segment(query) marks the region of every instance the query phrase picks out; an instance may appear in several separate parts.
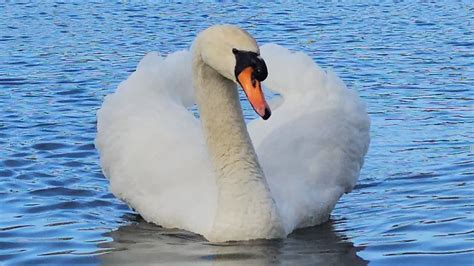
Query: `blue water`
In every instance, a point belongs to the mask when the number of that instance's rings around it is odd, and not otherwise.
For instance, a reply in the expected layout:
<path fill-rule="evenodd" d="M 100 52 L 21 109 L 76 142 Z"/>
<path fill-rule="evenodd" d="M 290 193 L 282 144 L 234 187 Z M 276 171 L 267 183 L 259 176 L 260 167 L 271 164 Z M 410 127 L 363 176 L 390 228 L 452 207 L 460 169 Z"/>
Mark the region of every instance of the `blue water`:
<path fill-rule="evenodd" d="M 248 5 L 232 3 L 173 4 L 89 3 L 16 3 L 7 1 L 0 3 L 0 173 L 0 265 L 53 263 L 65 265 L 73 263 L 112 264 L 119 262 L 197 264 L 281 264 L 386 265 L 393 264 L 416 265 L 474 265 L 474 6 L 473 2 L 360 4 L 352 3 L 297 4 L 293 3 L 273 4 L 252 2 Z M 98 156 L 93 144 L 96 130 L 95 114 L 105 95 L 113 92 L 118 84 L 128 76 L 145 53 L 155 50 L 164 54 L 188 47 L 198 31 L 217 23 L 232 23 L 244 27 L 262 43 L 274 42 L 310 54 L 322 67 L 332 67 L 351 88 L 356 88 L 367 103 L 372 121 L 372 141 L 360 179 L 354 191 L 341 198 L 329 222 L 321 226 L 298 231 L 283 240 L 213 245 L 198 236 L 178 230 L 167 230 L 146 222 L 107 191 L 108 182 L 101 173 Z M 256 116 L 247 107 L 246 116 Z"/>

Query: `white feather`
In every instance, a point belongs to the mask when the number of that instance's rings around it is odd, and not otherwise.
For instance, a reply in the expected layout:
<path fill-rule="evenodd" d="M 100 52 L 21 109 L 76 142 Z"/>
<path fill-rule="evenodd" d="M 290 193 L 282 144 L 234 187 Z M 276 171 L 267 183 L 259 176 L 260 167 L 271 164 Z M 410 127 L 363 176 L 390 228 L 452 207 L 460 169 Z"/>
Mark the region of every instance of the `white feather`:
<path fill-rule="evenodd" d="M 96 145 L 99 150 L 104 173 L 110 180 L 111 191 L 119 198 L 125 201 L 147 220 L 163 226 L 181 228 L 207 236 L 212 230 L 217 207 L 217 194 L 216 177 L 208 155 L 200 123 L 187 108 L 194 103 L 194 91 L 192 86 L 191 57 L 190 51 L 182 51 L 163 57 L 151 52 L 143 58 L 134 73 L 125 81 L 120 84 L 116 92 L 107 96 L 98 114 L 98 130 Z M 256 119 L 247 126 L 287 234 L 299 227 L 315 225 L 326 221 L 340 196 L 354 187 L 368 147 L 370 121 L 364 104 L 354 90 L 347 89 L 343 82 L 331 71 L 322 69 L 303 53 L 292 53 L 283 47 L 272 44 L 261 47 L 261 54 L 267 64 L 269 75 L 264 84 L 271 90 L 282 95 L 283 99 L 267 121 Z"/>

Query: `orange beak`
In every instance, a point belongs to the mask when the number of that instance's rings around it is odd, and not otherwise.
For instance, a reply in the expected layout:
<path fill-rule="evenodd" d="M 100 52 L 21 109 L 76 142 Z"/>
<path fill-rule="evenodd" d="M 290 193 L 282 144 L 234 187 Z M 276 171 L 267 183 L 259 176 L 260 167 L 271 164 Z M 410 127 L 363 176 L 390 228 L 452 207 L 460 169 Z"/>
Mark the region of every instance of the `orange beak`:
<path fill-rule="evenodd" d="M 265 120 L 269 118 L 271 114 L 271 111 L 264 97 L 261 87 L 260 81 L 254 78 L 253 73 L 254 69 L 251 67 L 247 67 L 241 71 L 237 78 L 255 112 Z"/>

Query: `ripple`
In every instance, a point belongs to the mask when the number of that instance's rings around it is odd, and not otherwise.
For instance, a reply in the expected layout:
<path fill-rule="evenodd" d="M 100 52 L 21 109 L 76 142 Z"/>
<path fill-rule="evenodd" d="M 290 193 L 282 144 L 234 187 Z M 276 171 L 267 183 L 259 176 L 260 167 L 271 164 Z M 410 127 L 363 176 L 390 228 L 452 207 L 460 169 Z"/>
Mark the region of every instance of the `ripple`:
<path fill-rule="evenodd" d="M 23 78 L 0 78 L 0 85 L 11 86 L 19 85 L 28 84 L 27 80 Z"/>
<path fill-rule="evenodd" d="M 15 175 L 15 172 L 11 170 L 7 169 L 3 170 L 0 170 L 0 177 L 10 177 Z"/>
<path fill-rule="evenodd" d="M 34 225 L 15 225 L 17 226 L 3 227 L 4 228 L 0 227 L 0 231 L 8 231 L 22 228 L 31 227 Z"/>
<path fill-rule="evenodd" d="M 448 251 L 429 252 L 424 252 L 420 251 L 416 252 L 408 252 L 392 253 L 388 253 L 384 255 L 386 256 L 394 256 L 413 255 L 444 255 L 455 254 L 470 253 L 474 253 L 474 249 L 470 249 L 466 250 Z"/>
<path fill-rule="evenodd" d="M 70 90 L 62 91 L 55 93 L 58 95 L 71 95 L 80 94 L 84 92 L 84 90 L 82 89 L 72 89 Z M 64 81 L 60 83 L 81 83 L 81 81 Z"/>
<path fill-rule="evenodd" d="M 90 156 L 95 154 L 92 152 L 66 152 L 68 153 L 64 153 L 49 155 L 46 157 L 50 158 L 82 158 Z"/>
<path fill-rule="evenodd" d="M 65 202 L 60 202 L 52 204 L 43 205 L 36 204 L 31 206 L 25 205 L 27 214 L 28 213 L 41 213 L 46 212 L 52 210 L 70 210 L 79 209 L 84 205 L 80 203 L 75 201 L 67 201 Z"/>
<path fill-rule="evenodd" d="M 54 252 L 44 253 L 38 254 L 38 256 L 52 256 L 61 255 L 70 254 L 74 252 L 76 250 L 64 250 L 62 251 L 58 251 Z"/>
<path fill-rule="evenodd" d="M 53 227 L 57 226 L 61 226 L 73 224 L 78 223 L 74 221 L 67 221 L 63 222 L 58 222 L 44 225 L 46 226 Z M 74 238 L 70 237 L 66 237 L 68 238 L 63 238 L 57 240 L 70 240 Z"/>
<path fill-rule="evenodd" d="M 14 168 L 21 167 L 29 165 L 30 165 L 34 162 L 32 160 L 18 159 L 7 159 L 2 162 L 4 166 Z"/>
<path fill-rule="evenodd" d="M 79 189 L 72 189 L 64 187 L 52 187 L 50 188 L 45 188 L 41 189 L 33 190 L 29 192 L 31 195 L 38 196 L 42 196 L 46 197 L 51 196 L 66 196 L 87 197 L 91 197 L 95 195 L 96 193 L 92 191 Z"/>
<path fill-rule="evenodd" d="M 33 145 L 32 144 L 32 148 L 36 149 L 37 150 L 55 150 L 68 148 L 68 145 L 61 143 L 38 143 Z"/>

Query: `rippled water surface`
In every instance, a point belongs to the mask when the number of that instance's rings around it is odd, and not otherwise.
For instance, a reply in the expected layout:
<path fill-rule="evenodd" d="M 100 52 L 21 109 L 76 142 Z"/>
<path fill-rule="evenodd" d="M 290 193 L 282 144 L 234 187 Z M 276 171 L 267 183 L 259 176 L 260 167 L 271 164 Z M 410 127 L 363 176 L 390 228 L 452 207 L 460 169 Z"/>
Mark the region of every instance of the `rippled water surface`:
<path fill-rule="evenodd" d="M 474 265 L 474 6 L 471 2 L 441 3 L 393 3 L 384 5 L 338 4 L 258 4 L 204 4 L 56 3 L 23 3 L 0 2 L 0 178 L 0 264 L 48 263 L 67 264 L 73 263 L 114 264 L 118 262 L 142 263 L 213 264 L 323 264 L 328 265 L 391 264 Z M 232 23 L 245 27 L 262 43 L 273 42 L 308 53 L 323 67 L 332 67 L 350 87 L 358 90 L 367 103 L 372 121 L 372 142 L 359 182 L 354 191 L 341 199 L 328 224 L 298 231 L 285 240 L 212 245 L 197 235 L 175 230 L 167 230 L 147 223 L 109 193 L 93 143 L 96 130 L 95 114 L 105 95 L 114 91 L 119 82 L 126 78 L 146 52 L 156 50 L 165 53 L 188 47 L 197 32 L 215 23 Z M 255 116 L 247 108 L 246 116 Z"/>

